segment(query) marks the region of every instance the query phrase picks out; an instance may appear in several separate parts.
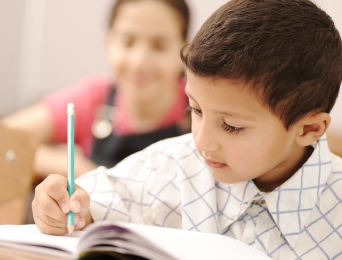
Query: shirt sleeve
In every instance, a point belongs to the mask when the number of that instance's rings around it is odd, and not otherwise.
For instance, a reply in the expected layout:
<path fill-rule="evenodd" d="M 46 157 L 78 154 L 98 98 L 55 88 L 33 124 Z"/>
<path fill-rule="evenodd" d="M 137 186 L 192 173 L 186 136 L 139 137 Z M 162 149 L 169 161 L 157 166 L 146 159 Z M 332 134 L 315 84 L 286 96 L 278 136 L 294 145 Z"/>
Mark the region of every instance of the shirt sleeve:
<path fill-rule="evenodd" d="M 72 86 L 50 95 L 44 98 L 43 101 L 47 106 L 50 111 L 50 114 L 52 119 L 54 132 L 53 135 L 55 142 L 60 143 L 67 143 L 67 103 L 74 103 L 75 107 L 75 143 L 81 147 L 85 155 L 89 155 L 91 150 L 92 142 L 91 126 L 93 122 L 98 106 L 105 101 L 111 86 L 108 79 L 97 77 L 88 77 L 81 80 Z"/>
<path fill-rule="evenodd" d="M 219 214 L 217 207 L 217 192 L 214 178 L 210 173 L 207 166 L 197 151 L 191 133 L 185 135 L 160 141 L 128 157 L 110 169 L 101 167 L 80 177 L 76 182 L 90 194 L 90 211 L 94 221 L 110 220 L 130 222 L 181 229 L 215 233 L 220 233 L 220 227 L 218 218 Z M 226 201 L 226 197 L 222 196 L 223 201 Z"/>
<path fill-rule="evenodd" d="M 186 143 L 177 143 L 177 140 L 171 138 L 156 143 L 143 150 L 128 157 L 112 168 L 108 169 L 101 167 L 80 177 L 76 182 L 87 191 L 91 198 L 90 211 L 94 221 L 107 220 L 112 220 L 129 222 L 178 228 L 182 228 L 182 213 L 180 189 L 180 184 L 183 179 L 187 178 L 179 164 L 181 160 L 183 164 L 187 159 L 184 154 L 194 155 L 194 150 Z M 190 136 L 186 137 L 187 141 Z"/>

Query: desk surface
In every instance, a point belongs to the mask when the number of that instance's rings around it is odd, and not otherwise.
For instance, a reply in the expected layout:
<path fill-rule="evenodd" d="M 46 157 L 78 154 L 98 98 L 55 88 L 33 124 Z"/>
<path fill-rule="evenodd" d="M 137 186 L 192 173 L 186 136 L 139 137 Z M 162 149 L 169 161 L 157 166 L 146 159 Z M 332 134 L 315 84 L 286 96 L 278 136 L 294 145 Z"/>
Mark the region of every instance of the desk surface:
<path fill-rule="evenodd" d="M 39 254 L 21 250 L 3 247 L 0 246 L 0 260 L 21 260 L 25 259 L 32 260 L 58 260 L 65 259 L 67 258 L 63 258 L 55 257 L 47 255 Z"/>
<path fill-rule="evenodd" d="M 339 134 L 333 133 L 327 133 L 327 138 L 329 147 L 332 152 L 341 157 L 342 157 L 342 133 L 338 135 Z"/>

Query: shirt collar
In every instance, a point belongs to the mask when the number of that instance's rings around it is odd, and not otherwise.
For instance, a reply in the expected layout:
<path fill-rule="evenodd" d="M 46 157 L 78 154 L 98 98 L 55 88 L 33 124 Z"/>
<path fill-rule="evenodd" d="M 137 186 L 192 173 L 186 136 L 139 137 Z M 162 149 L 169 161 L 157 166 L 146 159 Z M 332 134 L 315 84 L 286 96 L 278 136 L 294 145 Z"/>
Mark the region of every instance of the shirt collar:
<path fill-rule="evenodd" d="M 224 230 L 238 219 L 242 215 L 255 199 L 262 194 L 266 202 L 268 209 L 279 229 L 291 247 L 295 246 L 299 236 L 304 230 L 311 212 L 315 206 L 324 188 L 331 171 L 331 155 L 327 143 L 326 137 L 324 136 L 313 144 L 314 150 L 307 161 L 292 177 L 279 187 L 269 193 L 265 194 L 261 193 L 252 180 L 248 181 L 231 184 L 216 182 L 218 192 L 222 192 L 222 196 L 219 196 L 218 204 L 221 230 Z"/>
<path fill-rule="evenodd" d="M 216 181 L 217 190 L 218 196 L 218 201 L 219 221 L 220 225 L 221 233 L 223 232 L 242 215 L 243 215 L 246 210 L 260 191 L 256 186 L 252 180 L 241 182 L 232 184 L 224 183 Z"/>
<path fill-rule="evenodd" d="M 325 186 L 330 173 L 331 173 L 331 155 L 328 146 L 325 134 L 323 137 L 313 144 L 314 150 L 313 152 L 307 161 L 292 177 L 283 184 L 265 196 L 265 200 L 269 211 L 280 230 L 291 247 L 294 247 L 300 234 L 304 231 L 307 224 L 307 221 L 321 194 Z"/>

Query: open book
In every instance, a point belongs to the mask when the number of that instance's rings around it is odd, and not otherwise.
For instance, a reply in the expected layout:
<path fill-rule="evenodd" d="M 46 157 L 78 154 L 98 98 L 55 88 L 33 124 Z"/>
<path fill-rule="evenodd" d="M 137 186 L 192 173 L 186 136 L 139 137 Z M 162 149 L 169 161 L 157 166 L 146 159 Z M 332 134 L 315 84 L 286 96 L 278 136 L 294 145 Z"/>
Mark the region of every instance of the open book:
<path fill-rule="evenodd" d="M 221 235 L 188 231 L 136 224 L 111 221 L 95 222 L 89 226 L 83 231 L 74 232 L 73 237 L 65 236 L 54 236 L 42 234 L 35 225 L 23 225 L 19 226 L 7 225 L 0 225 L 0 247 L 5 247 L 34 252 L 39 254 L 71 259 L 98 259 L 98 257 L 109 259 L 112 257 L 115 259 L 185 259 L 252 259 L 254 260 L 271 259 L 260 252 L 237 240 Z"/>

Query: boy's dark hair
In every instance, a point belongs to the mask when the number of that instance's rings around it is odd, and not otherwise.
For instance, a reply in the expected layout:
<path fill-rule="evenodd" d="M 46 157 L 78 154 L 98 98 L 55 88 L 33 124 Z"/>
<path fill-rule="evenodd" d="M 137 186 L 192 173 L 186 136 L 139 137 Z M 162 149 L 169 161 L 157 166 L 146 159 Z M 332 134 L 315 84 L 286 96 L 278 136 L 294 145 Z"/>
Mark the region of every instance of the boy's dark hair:
<path fill-rule="evenodd" d="M 322 112 L 330 112 L 337 98 L 342 78 L 342 46 L 340 36 L 331 18 L 323 11 L 308 0 L 232 0 L 220 8 L 206 21 L 193 40 L 190 46 L 184 46 L 181 51 L 181 57 L 188 70 L 197 75 L 205 77 L 209 76 L 244 80 L 247 84 L 250 83 L 251 89 L 266 107 L 281 119 L 287 131 L 295 123 L 309 113 Z"/>
<path fill-rule="evenodd" d="M 190 12 L 187 3 L 183 0 L 156 0 L 154 1 L 159 1 L 165 4 L 174 9 L 179 16 L 181 20 L 182 26 L 182 36 L 184 40 L 186 40 L 188 36 L 189 25 L 190 21 Z M 108 26 L 111 28 L 121 6 L 126 3 L 130 2 L 134 2 L 143 1 L 141 0 L 116 0 L 111 10 L 109 22 Z"/>

